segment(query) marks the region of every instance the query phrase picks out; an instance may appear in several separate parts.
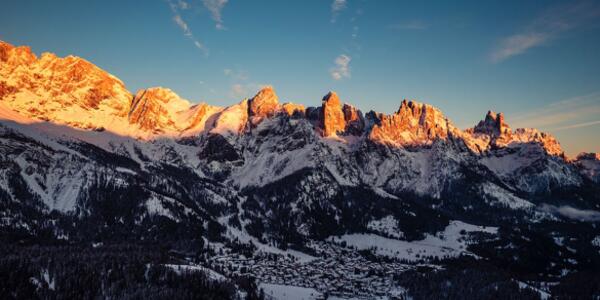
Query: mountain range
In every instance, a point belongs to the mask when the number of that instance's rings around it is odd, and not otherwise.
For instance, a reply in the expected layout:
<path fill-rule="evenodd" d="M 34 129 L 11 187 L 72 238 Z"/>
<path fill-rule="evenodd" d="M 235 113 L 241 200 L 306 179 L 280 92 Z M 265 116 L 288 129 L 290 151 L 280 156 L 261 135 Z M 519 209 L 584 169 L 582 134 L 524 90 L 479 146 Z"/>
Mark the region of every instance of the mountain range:
<path fill-rule="evenodd" d="M 190 103 L 168 88 L 156 87 L 130 92 L 122 81 L 86 60 L 72 56 L 61 58 L 47 52 L 38 57 L 27 46 L 16 47 L 0 40 L 0 237 L 9 245 L 104 245 L 145 242 L 162 244 L 178 253 L 194 253 L 194 264 L 229 279 L 245 276 L 268 288 L 274 285 L 307 287 L 322 296 L 353 297 L 436 297 L 425 293 L 419 275 L 443 287 L 439 272 L 462 272 L 478 278 L 482 264 L 491 275 L 485 285 L 502 286 L 507 295 L 544 297 L 566 295 L 599 296 L 599 288 L 582 290 L 582 277 L 600 284 L 600 154 L 585 153 L 567 158 L 558 141 L 550 134 L 527 128 L 512 129 L 501 114 L 489 111 L 476 126 L 461 131 L 440 110 L 428 104 L 403 100 L 395 113 L 364 112 L 345 102 L 334 92 L 328 92 L 317 107 L 280 101 L 273 87 L 264 87 L 253 97 L 227 107 Z M 284 257 L 298 268 L 309 268 L 334 256 L 339 268 L 369 266 L 375 260 L 380 268 L 397 263 L 404 268 L 369 280 L 386 280 L 382 289 L 366 288 L 351 280 L 353 288 L 338 286 L 340 277 L 322 286 L 308 275 L 292 272 L 287 261 L 269 273 L 258 267 L 272 255 Z M 447 274 L 458 287 L 462 283 L 454 273 Z M 343 257 L 357 258 L 348 263 Z"/>

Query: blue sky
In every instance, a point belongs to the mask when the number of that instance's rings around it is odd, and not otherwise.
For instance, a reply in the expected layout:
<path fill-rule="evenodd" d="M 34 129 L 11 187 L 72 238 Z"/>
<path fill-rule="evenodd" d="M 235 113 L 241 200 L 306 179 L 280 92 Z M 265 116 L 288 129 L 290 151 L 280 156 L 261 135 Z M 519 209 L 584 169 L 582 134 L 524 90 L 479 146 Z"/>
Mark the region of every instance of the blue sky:
<path fill-rule="evenodd" d="M 585 151 L 600 151 L 600 2 L 524 1 L 445 1 L 421 3 L 407 3 L 402 1 L 350 0 L 254 1 L 242 0 L 52 1 L 5 1 L 0 12 L 0 39 L 16 45 L 29 45 L 37 53 L 48 51 L 62 56 L 72 54 L 83 57 L 122 79 L 131 91 L 152 86 L 168 87 L 192 102 L 206 102 L 216 105 L 229 105 L 255 93 L 261 85 L 274 85 L 281 100 L 317 106 L 328 90 L 335 90 L 345 102 L 353 103 L 364 111 L 373 110 L 390 113 L 396 110 L 404 97 L 436 105 L 461 128 L 472 126 L 490 110 L 504 112 L 510 125 L 540 128 L 557 136 L 569 154 Z"/>

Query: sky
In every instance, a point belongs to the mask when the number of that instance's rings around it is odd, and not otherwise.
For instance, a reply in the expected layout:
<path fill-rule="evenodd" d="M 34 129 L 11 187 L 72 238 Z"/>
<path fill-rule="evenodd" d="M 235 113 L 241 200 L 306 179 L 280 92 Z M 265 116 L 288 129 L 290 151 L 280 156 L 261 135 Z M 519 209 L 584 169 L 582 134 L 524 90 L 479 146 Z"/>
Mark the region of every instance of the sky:
<path fill-rule="evenodd" d="M 156 86 L 168 87 L 192 102 L 226 106 L 252 96 L 263 85 L 273 85 L 282 102 L 293 102 L 315 107 L 329 90 L 336 91 L 342 100 L 363 109 L 391 113 L 397 110 L 402 99 L 412 99 L 439 107 L 459 128 L 473 127 L 489 110 L 503 112 L 510 127 L 533 127 L 554 134 L 570 156 L 583 151 L 600 153 L 600 1 L 440 1 L 328 0 L 148 0 L 58 1 L 6 0 L 0 11 L 0 39 L 15 45 L 29 45 L 35 53 L 53 52 L 61 56 L 72 54 L 86 59 L 120 78 L 130 91 Z"/>

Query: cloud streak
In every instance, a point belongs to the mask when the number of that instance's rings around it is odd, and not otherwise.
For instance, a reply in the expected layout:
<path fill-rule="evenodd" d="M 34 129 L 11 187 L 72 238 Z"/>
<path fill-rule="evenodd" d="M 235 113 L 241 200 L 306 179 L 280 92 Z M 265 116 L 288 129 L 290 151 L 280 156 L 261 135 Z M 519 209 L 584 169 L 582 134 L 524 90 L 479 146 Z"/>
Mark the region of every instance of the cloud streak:
<path fill-rule="evenodd" d="M 534 19 L 526 26 L 519 31 L 498 41 L 496 46 L 492 50 L 489 56 L 491 63 L 498 63 L 515 56 L 523 54 L 532 49 L 549 43 L 567 32 L 584 24 L 600 16 L 600 6 L 596 4 L 587 2 L 558 6 L 545 11 Z"/>
<path fill-rule="evenodd" d="M 343 54 L 339 56 L 334 60 L 334 62 L 335 66 L 330 69 L 330 75 L 332 79 L 336 80 L 340 80 L 344 78 L 350 78 L 351 74 L 349 65 L 351 61 L 351 57 L 347 55 Z"/>
<path fill-rule="evenodd" d="M 579 209 L 569 206 L 561 206 L 559 207 L 547 204 L 541 205 L 541 210 L 552 214 L 559 215 L 571 219 L 579 221 L 587 222 L 591 222 L 600 221 L 600 212 L 593 210 L 583 210 Z"/>
<path fill-rule="evenodd" d="M 184 20 L 179 11 L 182 10 L 188 9 L 191 7 L 189 3 L 181 0 L 177 2 L 167 1 L 173 15 L 173 20 L 177 26 L 181 29 L 185 37 L 191 40 L 194 46 L 203 52 L 204 55 L 207 56 L 209 55 L 209 49 L 198 39 L 194 35 L 192 31 L 186 21 Z"/>
<path fill-rule="evenodd" d="M 340 12 L 346 8 L 347 6 L 347 0 L 333 0 L 332 4 L 331 5 L 331 12 L 332 16 L 331 19 L 331 23 L 335 23 Z"/>
<path fill-rule="evenodd" d="M 182 0 L 178 0 L 177 3 L 178 8 L 182 10 L 186 10 L 191 8 L 191 5 L 187 2 Z"/>
<path fill-rule="evenodd" d="M 188 25 L 182 18 L 179 14 L 176 14 L 173 18 L 174 22 L 179 26 L 184 33 L 185 36 L 192 36 L 191 30 L 190 30 Z"/>
<path fill-rule="evenodd" d="M 575 97 L 549 104 L 536 110 L 514 115 L 509 121 L 516 127 L 520 127 L 541 128 L 545 130 L 553 131 L 573 129 L 597 125 L 600 121 L 597 121 L 597 117 L 600 113 L 600 92 Z"/>
<path fill-rule="evenodd" d="M 388 28 L 396 30 L 423 30 L 428 28 L 428 25 L 421 21 L 415 20 L 407 22 L 394 24 L 389 25 Z"/>
<path fill-rule="evenodd" d="M 252 96 L 258 91 L 268 85 L 263 84 L 249 83 L 236 83 L 231 85 L 229 92 L 229 96 L 234 99 L 247 98 L 251 97 Z"/>
<path fill-rule="evenodd" d="M 575 124 L 570 125 L 556 128 L 554 131 L 564 130 L 569 129 L 573 129 L 587 127 L 591 126 L 598 125 L 600 124 L 600 120 L 595 120 L 597 121 L 593 121 Z"/>
<path fill-rule="evenodd" d="M 224 75 L 231 78 L 235 80 L 242 81 L 248 80 L 249 76 L 248 77 L 248 72 L 244 70 L 234 70 L 227 68 L 223 70 Z"/>
<path fill-rule="evenodd" d="M 210 12 L 214 21 L 216 22 L 215 27 L 220 30 L 225 30 L 226 28 L 223 23 L 222 16 L 222 11 L 226 4 L 227 4 L 228 0 L 202 0 L 203 4 Z"/>

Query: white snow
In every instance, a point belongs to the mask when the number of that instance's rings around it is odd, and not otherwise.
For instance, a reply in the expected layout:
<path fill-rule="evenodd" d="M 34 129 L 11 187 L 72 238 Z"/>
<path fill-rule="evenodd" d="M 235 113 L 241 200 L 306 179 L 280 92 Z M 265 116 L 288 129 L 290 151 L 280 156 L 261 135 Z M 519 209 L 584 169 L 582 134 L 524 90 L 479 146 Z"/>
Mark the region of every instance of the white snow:
<path fill-rule="evenodd" d="M 169 199 L 161 195 L 155 194 L 153 193 L 145 203 L 146 209 L 150 215 L 158 215 L 167 217 L 173 220 L 178 220 L 172 214 L 169 210 L 164 207 L 161 200 L 166 201 L 174 202 L 174 199 Z"/>
<path fill-rule="evenodd" d="M 49 272 L 46 268 L 45 270 L 43 270 L 42 274 L 41 274 L 44 281 L 47 283 L 50 290 L 55 290 L 55 282 L 52 278 L 51 280 Z"/>
<path fill-rule="evenodd" d="M 386 198 L 399 199 L 398 197 L 387 192 L 381 188 L 379 187 L 374 187 L 373 190 L 376 194 L 382 197 Z"/>
<path fill-rule="evenodd" d="M 228 235 L 236 238 L 241 242 L 247 243 L 251 242 L 257 247 L 259 251 L 287 256 L 290 255 L 295 258 L 300 262 L 306 263 L 316 259 L 316 257 L 306 254 L 302 252 L 290 249 L 284 250 L 268 245 L 264 244 L 259 241 L 254 237 L 245 232 L 243 232 L 237 229 L 232 227 L 228 227 Z"/>
<path fill-rule="evenodd" d="M 199 271 L 203 272 L 207 274 L 208 278 L 214 281 L 225 281 L 227 278 L 221 274 L 211 269 L 202 266 L 196 265 L 184 265 L 168 264 L 164 264 L 164 266 L 173 269 L 176 273 L 181 274 L 184 272 L 194 272 Z"/>
<path fill-rule="evenodd" d="M 497 227 L 486 227 L 473 225 L 458 221 L 452 221 L 444 230 L 435 236 L 431 235 L 427 235 L 425 239 L 417 241 L 407 241 L 387 238 L 373 234 L 347 234 L 340 237 L 330 237 L 330 240 L 338 243 L 344 241 L 348 246 L 352 246 L 359 250 L 372 249 L 379 255 L 412 261 L 416 261 L 430 257 L 436 257 L 441 258 L 458 256 L 462 254 L 473 255 L 466 250 L 468 243 L 468 237 L 467 233 L 478 232 L 483 232 L 493 234 L 497 234 Z M 466 234 L 461 234 L 461 231 Z"/>
<path fill-rule="evenodd" d="M 259 289 L 262 289 L 267 299 L 280 300 L 315 300 L 322 296 L 322 294 L 312 288 L 309 288 L 287 285 L 270 284 L 264 283 L 259 284 Z"/>
<path fill-rule="evenodd" d="M 519 288 L 521 289 L 525 289 L 527 288 L 539 293 L 540 297 L 541 300 L 546 300 L 550 298 L 551 296 L 552 295 L 545 291 L 532 286 L 524 282 L 518 281 Z"/>
<path fill-rule="evenodd" d="M 367 224 L 367 228 L 376 232 L 386 234 L 384 235 L 399 239 L 403 238 L 404 234 L 398 229 L 397 224 L 397 220 L 392 216 L 390 215 L 378 220 L 372 220 Z"/>
<path fill-rule="evenodd" d="M 247 121 L 248 116 L 247 115 L 248 105 L 247 100 L 243 100 L 243 101 L 237 104 L 228 107 L 218 114 L 213 128 L 209 132 L 219 134 L 227 138 L 238 135 L 244 127 Z"/>
<path fill-rule="evenodd" d="M 116 171 L 124 173 L 127 173 L 133 175 L 134 175 L 138 174 L 134 171 L 127 168 L 119 167 L 118 168 L 117 166 Z"/>
<path fill-rule="evenodd" d="M 512 209 L 524 209 L 531 208 L 535 205 L 530 202 L 520 198 L 516 196 L 512 193 L 494 184 L 490 183 L 485 183 L 481 186 L 486 196 L 491 197 L 499 203 L 508 207 Z"/>

